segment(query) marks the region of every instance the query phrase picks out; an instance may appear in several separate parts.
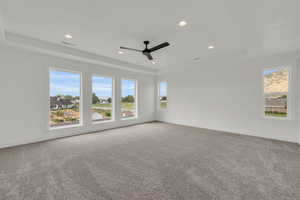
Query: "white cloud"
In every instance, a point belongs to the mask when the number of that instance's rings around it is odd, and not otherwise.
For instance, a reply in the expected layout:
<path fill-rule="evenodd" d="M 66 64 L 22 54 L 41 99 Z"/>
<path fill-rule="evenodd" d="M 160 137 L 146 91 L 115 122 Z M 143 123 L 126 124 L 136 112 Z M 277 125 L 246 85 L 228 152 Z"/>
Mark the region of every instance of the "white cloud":
<path fill-rule="evenodd" d="M 73 86 L 75 87 L 69 86 L 65 86 L 59 85 L 52 83 L 50 85 L 50 91 L 53 92 L 57 93 L 57 94 L 61 93 L 59 94 L 70 93 L 78 93 L 78 96 L 80 92 L 80 88 Z"/>
<path fill-rule="evenodd" d="M 110 84 L 97 83 L 93 83 L 93 92 L 109 91 L 113 90 L 112 89 L 112 85 Z"/>

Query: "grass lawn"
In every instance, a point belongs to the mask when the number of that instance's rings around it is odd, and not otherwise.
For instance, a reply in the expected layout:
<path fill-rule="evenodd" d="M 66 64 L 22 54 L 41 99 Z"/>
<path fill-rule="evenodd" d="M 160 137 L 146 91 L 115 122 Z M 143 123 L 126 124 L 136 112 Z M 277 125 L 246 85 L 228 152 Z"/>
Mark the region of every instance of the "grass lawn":
<path fill-rule="evenodd" d="M 93 104 L 93 107 L 112 107 L 112 104 Z"/>
<path fill-rule="evenodd" d="M 124 109 L 135 109 L 135 103 L 131 103 L 125 102 L 127 103 L 123 102 L 122 103 L 121 107 Z"/>
<path fill-rule="evenodd" d="M 122 102 L 122 108 L 127 109 L 135 109 L 135 103 Z M 112 104 L 94 104 L 91 106 L 96 107 L 108 108 L 112 107 Z"/>
<path fill-rule="evenodd" d="M 277 113 L 265 112 L 265 116 L 274 117 L 287 117 L 287 113 Z"/>
<path fill-rule="evenodd" d="M 164 109 L 167 108 L 167 102 L 160 102 L 160 108 Z"/>

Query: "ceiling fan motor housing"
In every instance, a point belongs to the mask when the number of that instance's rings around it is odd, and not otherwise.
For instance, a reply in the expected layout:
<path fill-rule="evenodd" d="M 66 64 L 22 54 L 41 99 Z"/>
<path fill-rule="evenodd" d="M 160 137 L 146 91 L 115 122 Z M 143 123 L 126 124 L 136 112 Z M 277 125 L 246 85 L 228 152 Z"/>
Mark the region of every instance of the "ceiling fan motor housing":
<path fill-rule="evenodd" d="M 144 50 L 142 50 L 131 48 L 125 47 L 121 47 L 119 48 L 133 51 L 141 52 L 144 55 L 150 60 L 153 60 L 153 58 L 151 54 L 153 52 L 168 46 L 171 45 L 167 42 L 162 43 L 149 49 L 148 50 L 148 46 L 150 42 L 148 41 L 144 41 L 145 46 L 146 46 Z"/>
<path fill-rule="evenodd" d="M 144 56 L 145 55 L 150 53 L 150 49 L 149 51 L 148 46 L 150 42 L 148 41 L 144 41 L 144 43 L 146 47 L 143 51 Z"/>

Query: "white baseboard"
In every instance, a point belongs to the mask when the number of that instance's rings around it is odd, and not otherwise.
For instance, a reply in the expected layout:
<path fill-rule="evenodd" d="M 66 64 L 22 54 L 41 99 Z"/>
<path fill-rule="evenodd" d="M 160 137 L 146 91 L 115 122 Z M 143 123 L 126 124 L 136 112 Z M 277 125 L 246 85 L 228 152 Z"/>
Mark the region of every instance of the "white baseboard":
<path fill-rule="evenodd" d="M 240 131 L 224 129 L 213 129 L 209 127 L 203 127 L 197 126 L 193 124 L 189 124 L 177 122 L 165 121 L 159 121 L 162 122 L 173 124 L 175 124 L 179 125 L 192 127 L 205 129 L 210 130 L 224 132 L 234 134 L 250 136 L 266 139 L 281 141 L 286 142 L 295 143 L 297 144 L 297 142 L 295 142 L 295 140 L 289 138 L 281 137 L 271 137 L 259 135 L 255 133 L 251 133 Z M 300 140 L 299 143 L 300 145 Z"/>
<path fill-rule="evenodd" d="M 141 122 L 133 123 L 132 123 L 124 125 L 115 126 L 115 127 L 99 129 L 94 131 L 85 131 L 68 134 L 62 134 L 60 135 L 48 133 L 47 135 L 46 133 L 44 137 L 30 138 L 28 139 L 16 140 L 12 142 L 3 144 L 0 143 L 0 149 L 6 148 L 19 146 L 29 144 L 43 142 L 47 141 L 52 140 L 69 137 L 80 135 L 89 134 L 100 132 L 107 130 L 131 126 L 133 126 L 146 123 L 150 123 L 154 121 L 155 120 L 149 120 Z"/>
<path fill-rule="evenodd" d="M 4 144 L 0 144 L 0 149 L 18 146 L 35 143 L 47 141 L 62 138 L 74 136 L 78 135 L 89 134 L 103 131 L 118 128 L 137 125 L 147 123 L 153 122 L 155 120 L 150 120 L 148 121 L 147 121 L 125 125 L 118 126 L 111 128 L 101 129 L 94 131 L 81 132 L 73 134 L 65 134 L 61 135 L 51 134 L 47 134 L 43 137 L 26 139 L 13 141 L 14 142 Z M 296 143 L 298 142 L 296 142 L 288 138 L 283 138 L 285 137 L 279 138 L 263 137 L 263 136 L 256 134 L 242 132 L 238 132 L 230 130 L 223 130 L 213 129 L 206 127 L 201 127 L 193 125 L 181 123 L 175 123 L 173 122 L 156 120 L 156 121 L 161 122 L 167 123 L 193 127 L 197 128 L 201 128 L 211 130 L 219 131 L 237 134 L 250 136 L 262 138 L 267 139 L 283 141 L 287 142 Z M 300 145 L 300 139 L 298 143 Z"/>

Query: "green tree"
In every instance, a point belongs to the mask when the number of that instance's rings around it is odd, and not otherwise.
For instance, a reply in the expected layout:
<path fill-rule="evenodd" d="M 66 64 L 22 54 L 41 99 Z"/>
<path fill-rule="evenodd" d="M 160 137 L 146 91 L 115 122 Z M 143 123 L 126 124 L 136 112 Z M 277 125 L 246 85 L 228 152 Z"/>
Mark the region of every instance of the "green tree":
<path fill-rule="evenodd" d="M 132 95 L 128 95 L 128 96 L 122 98 L 122 102 L 125 103 L 133 103 L 134 101 L 134 97 Z"/>
<path fill-rule="evenodd" d="M 107 99 L 108 103 L 112 103 L 112 98 L 110 97 Z"/>
<path fill-rule="evenodd" d="M 279 98 L 283 99 L 287 99 L 287 95 L 283 95 Z"/>
<path fill-rule="evenodd" d="M 127 96 L 128 100 L 127 98 L 128 102 L 133 103 L 134 101 L 134 97 L 131 95 L 129 95 Z"/>
<path fill-rule="evenodd" d="M 92 102 L 94 104 L 100 103 L 98 102 L 100 101 L 99 98 L 95 95 L 97 94 L 93 93 Z"/>
<path fill-rule="evenodd" d="M 72 100 L 73 98 L 74 97 L 70 95 L 66 95 L 65 97 L 64 95 L 64 99 L 68 100 Z"/>

